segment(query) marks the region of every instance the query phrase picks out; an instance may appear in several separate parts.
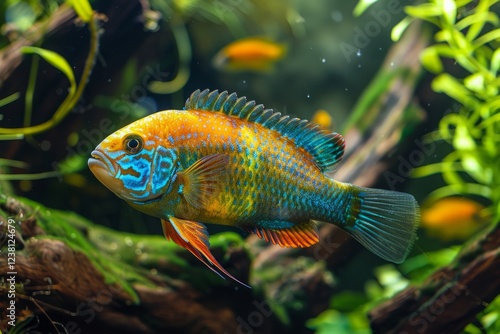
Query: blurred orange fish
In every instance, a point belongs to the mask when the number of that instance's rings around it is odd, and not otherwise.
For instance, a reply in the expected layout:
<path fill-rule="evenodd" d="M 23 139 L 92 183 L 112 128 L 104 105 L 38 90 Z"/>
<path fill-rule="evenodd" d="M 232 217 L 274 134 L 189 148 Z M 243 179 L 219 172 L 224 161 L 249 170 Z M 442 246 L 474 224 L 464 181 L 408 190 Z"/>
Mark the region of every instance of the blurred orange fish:
<path fill-rule="evenodd" d="M 484 206 L 470 199 L 459 197 L 448 197 L 435 201 L 430 206 L 423 207 L 421 216 L 422 222 L 422 226 L 428 230 L 430 234 L 445 240 L 465 239 L 484 226 L 488 219 L 489 215 Z"/>
<path fill-rule="evenodd" d="M 259 37 L 247 37 L 231 43 L 218 52 L 215 56 L 213 62 L 214 67 L 218 69 L 230 71 L 249 71 L 260 72 L 267 71 L 273 68 L 273 65 L 285 55 L 286 51 L 285 45 L 277 43 L 265 38 Z"/>

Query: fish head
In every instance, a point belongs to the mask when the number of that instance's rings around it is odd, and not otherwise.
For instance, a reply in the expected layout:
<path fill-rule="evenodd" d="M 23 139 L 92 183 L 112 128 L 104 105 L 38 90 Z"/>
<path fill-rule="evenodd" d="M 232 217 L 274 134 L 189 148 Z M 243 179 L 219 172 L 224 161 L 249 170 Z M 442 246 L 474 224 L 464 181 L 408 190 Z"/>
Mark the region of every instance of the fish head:
<path fill-rule="evenodd" d="M 91 154 L 88 164 L 91 171 L 99 181 L 120 198 L 136 204 L 145 204 L 160 200 L 164 194 L 168 192 L 175 177 L 177 158 L 175 149 L 164 146 L 164 141 L 161 134 L 156 129 L 155 121 L 151 115 L 135 122 L 111 134 L 100 143 Z"/>

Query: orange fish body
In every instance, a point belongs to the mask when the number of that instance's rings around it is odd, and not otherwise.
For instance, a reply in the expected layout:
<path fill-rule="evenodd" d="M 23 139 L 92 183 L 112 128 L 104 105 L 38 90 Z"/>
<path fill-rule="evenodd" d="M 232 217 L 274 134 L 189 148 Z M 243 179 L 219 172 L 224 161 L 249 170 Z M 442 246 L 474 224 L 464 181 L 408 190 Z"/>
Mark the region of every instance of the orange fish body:
<path fill-rule="evenodd" d="M 96 177 L 113 192 L 140 211 L 161 218 L 166 237 L 186 248 L 215 271 L 212 265 L 232 278 L 218 263 L 209 251 L 208 235 L 203 223 L 237 226 L 266 240 L 284 247 L 306 247 L 319 242 L 314 219 L 338 225 L 376 254 L 392 262 L 403 262 L 415 238 L 414 232 L 419 220 L 418 207 L 411 195 L 382 190 L 363 188 L 335 181 L 324 174 L 336 170 L 345 149 L 342 135 L 332 133 L 306 121 L 281 115 L 236 95 L 206 91 L 195 91 L 186 103 L 185 110 L 169 110 L 156 113 L 135 122 L 112 134 L 101 143 L 92 154 L 89 165 Z"/>
<path fill-rule="evenodd" d="M 251 37 L 238 40 L 224 47 L 214 58 L 213 64 L 217 68 L 232 71 L 266 71 L 270 70 L 275 62 L 282 58 L 286 52 L 286 47 L 267 39 L 256 37 Z"/>

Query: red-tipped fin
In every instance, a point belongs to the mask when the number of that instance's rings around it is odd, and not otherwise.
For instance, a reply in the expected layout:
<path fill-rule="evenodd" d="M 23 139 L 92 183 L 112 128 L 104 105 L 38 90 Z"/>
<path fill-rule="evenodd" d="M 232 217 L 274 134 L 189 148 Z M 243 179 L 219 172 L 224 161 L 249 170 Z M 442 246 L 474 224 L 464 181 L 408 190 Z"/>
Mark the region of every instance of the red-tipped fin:
<path fill-rule="evenodd" d="M 171 240 L 182 247 L 188 250 L 209 268 L 224 279 L 222 273 L 237 282 L 249 288 L 252 288 L 238 280 L 228 273 L 217 261 L 209 250 L 209 236 L 205 226 L 201 223 L 196 222 L 173 217 L 170 217 L 169 220 L 161 219 L 164 234 L 167 240 Z"/>
<path fill-rule="evenodd" d="M 227 155 L 223 154 L 213 154 L 199 159 L 185 170 L 178 173 L 183 186 L 182 190 L 182 194 L 188 203 L 194 207 L 199 208 L 204 205 L 206 201 L 210 198 L 215 189 L 221 175 L 225 173 L 227 164 L 229 159 Z"/>
<path fill-rule="evenodd" d="M 317 243 L 319 239 L 316 226 L 313 221 L 309 221 L 287 228 L 281 229 L 271 228 L 267 228 L 260 226 L 245 226 L 243 227 L 247 232 L 255 234 L 260 238 L 277 245 L 284 247 L 303 248 L 311 246 Z M 259 222 L 259 225 L 265 225 L 271 223 L 276 226 L 276 222 Z"/>

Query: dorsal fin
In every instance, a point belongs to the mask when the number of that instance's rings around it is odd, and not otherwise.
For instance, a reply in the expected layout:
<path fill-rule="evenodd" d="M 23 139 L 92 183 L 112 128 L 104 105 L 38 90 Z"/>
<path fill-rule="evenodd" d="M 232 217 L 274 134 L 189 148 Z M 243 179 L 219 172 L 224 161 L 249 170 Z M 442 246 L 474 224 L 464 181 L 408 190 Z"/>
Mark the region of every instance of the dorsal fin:
<path fill-rule="evenodd" d="M 247 101 L 246 97 L 240 97 L 239 99 L 235 93 L 230 94 L 226 91 L 219 93 L 217 90 L 213 91 L 206 89 L 202 91 L 197 90 L 190 95 L 185 104 L 185 109 L 201 110 L 219 112 L 235 117 L 259 124 L 269 129 L 276 131 L 281 135 L 293 141 L 297 146 L 302 148 L 308 152 L 313 158 L 319 168 L 323 172 L 331 172 L 335 170 L 343 155 L 344 151 L 344 139 L 340 134 L 328 132 L 317 125 L 304 120 L 287 116 L 282 116 L 279 112 L 275 112 L 271 109 L 265 109 L 262 104 L 256 104 L 255 101 Z"/>

